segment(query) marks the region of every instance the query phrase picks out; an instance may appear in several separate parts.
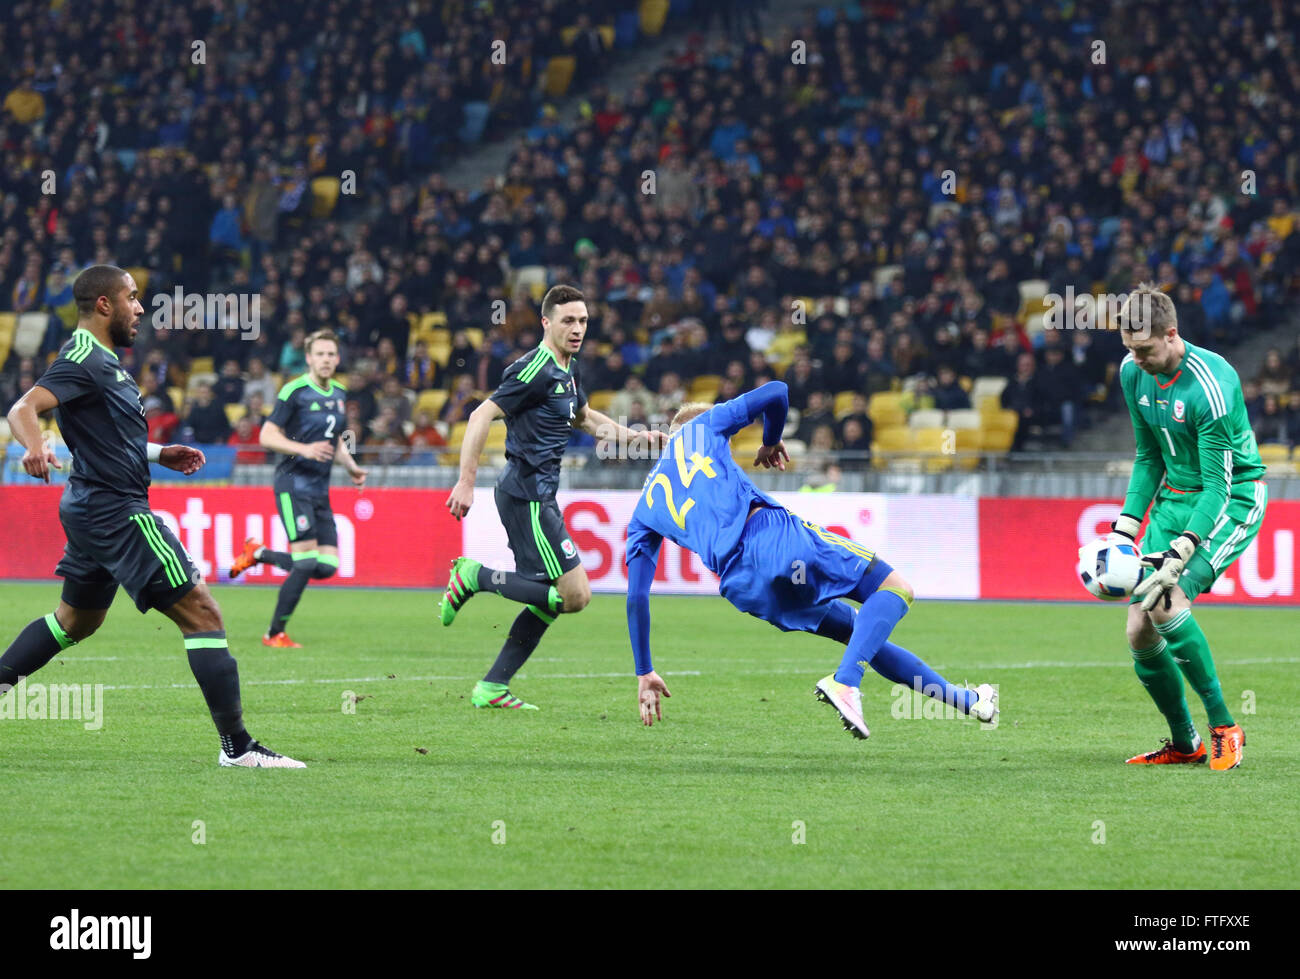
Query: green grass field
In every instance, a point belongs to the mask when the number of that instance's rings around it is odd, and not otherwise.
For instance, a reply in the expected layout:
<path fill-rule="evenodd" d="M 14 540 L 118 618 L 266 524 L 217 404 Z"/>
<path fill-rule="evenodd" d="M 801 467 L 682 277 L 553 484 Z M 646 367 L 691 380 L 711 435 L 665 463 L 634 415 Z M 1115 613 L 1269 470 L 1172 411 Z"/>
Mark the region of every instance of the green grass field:
<path fill-rule="evenodd" d="M 215 735 L 172 624 L 154 612 L 142 618 L 123 596 L 98 635 L 56 658 L 33 682 L 105 684 L 103 727 L 89 732 L 78 720 L 0 720 L 0 819 L 8 842 L 0 883 L 5 888 L 416 887 L 1116 887 L 1291 887 L 1300 852 L 1294 825 L 1300 792 L 1294 737 L 1300 720 L 1300 609 L 1209 608 L 1197 614 L 1214 646 L 1227 699 L 1248 732 L 1247 761 L 1236 772 L 1124 766 L 1125 756 L 1154 747 L 1166 730 L 1128 664 L 1121 609 L 1105 606 L 918 603 L 894 635 L 956 681 L 999 683 L 1003 710 L 995 730 L 964 719 L 894 719 L 890 684 L 869 671 L 863 689 L 871 740 L 855 742 L 810 691 L 838 661 L 842 647 L 810 636 L 783 634 L 715 599 L 652 599 L 655 663 L 673 691 L 663 724 L 647 731 L 638 720 L 621 597 L 597 597 L 583 614 L 558 621 L 513 687 L 543 710 L 527 714 L 473 710 L 467 695 L 497 651 L 516 606 L 493 596 L 476 597 L 449 630 L 437 625 L 430 593 L 309 589 L 291 626 L 303 650 L 267 650 L 259 644 L 275 595 L 266 588 L 217 586 L 244 685 L 245 719 L 254 737 L 310 763 L 306 771 L 220 770 Z M 0 644 L 54 604 L 57 585 L 0 585 Z M 354 715 L 343 712 L 348 690 L 359 696 Z M 1242 713 L 1244 691 L 1254 691 L 1254 713 Z"/>

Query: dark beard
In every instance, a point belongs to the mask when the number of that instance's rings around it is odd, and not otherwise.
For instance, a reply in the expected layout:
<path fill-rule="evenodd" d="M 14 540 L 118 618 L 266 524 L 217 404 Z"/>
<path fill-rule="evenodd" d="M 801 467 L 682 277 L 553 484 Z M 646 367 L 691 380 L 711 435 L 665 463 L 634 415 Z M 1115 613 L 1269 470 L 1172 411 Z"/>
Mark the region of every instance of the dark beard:
<path fill-rule="evenodd" d="M 131 313 L 121 317 L 115 314 L 108 323 L 108 333 L 113 346 L 130 348 L 133 344 L 133 338 L 131 334 L 131 329 L 134 317 Z"/>

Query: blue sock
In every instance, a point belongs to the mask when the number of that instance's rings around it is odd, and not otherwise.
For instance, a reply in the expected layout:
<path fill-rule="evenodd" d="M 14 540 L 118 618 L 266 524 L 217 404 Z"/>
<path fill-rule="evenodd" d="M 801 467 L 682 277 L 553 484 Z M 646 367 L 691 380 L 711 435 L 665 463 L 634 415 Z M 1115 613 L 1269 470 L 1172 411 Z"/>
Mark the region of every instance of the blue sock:
<path fill-rule="evenodd" d="M 841 663 L 835 674 L 836 681 L 852 687 L 860 687 L 866 666 L 872 661 L 898 622 L 908 612 L 909 604 L 896 591 L 880 590 L 868 596 L 857 613 L 852 634 Z"/>
<path fill-rule="evenodd" d="M 887 679 L 949 703 L 966 713 L 977 699 L 974 691 L 954 686 L 922 660 L 910 651 L 891 642 L 885 642 L 870 663 L 873 669 Z"/>

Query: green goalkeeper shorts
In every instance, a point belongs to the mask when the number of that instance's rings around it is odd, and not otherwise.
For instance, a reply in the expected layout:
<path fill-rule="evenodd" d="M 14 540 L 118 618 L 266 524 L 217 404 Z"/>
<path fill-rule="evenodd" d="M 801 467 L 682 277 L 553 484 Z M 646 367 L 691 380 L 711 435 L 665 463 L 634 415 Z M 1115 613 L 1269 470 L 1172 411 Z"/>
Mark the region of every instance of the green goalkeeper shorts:
<path fill-rule="evenodd" d="M 1178 583 L 1189 599 L 1193 599 L 1210 588 L 1220 575 L 1242 554 L 1255 538 L 1262 524 L 1267 502 L 1267 488 L 1262 480 L 1234 484 L 1226 507 L 1207 538 L 1202 542 L 1186 565 Z M 1168 549 L 1171 541 L 1186 529 L 1196 505 L 1197 493 L 1174 490 L 1165 483 L 1158 493 L 1150 513 L 1147 531 L 1139 543 L 1142 554 L 1158 554 Z"/>

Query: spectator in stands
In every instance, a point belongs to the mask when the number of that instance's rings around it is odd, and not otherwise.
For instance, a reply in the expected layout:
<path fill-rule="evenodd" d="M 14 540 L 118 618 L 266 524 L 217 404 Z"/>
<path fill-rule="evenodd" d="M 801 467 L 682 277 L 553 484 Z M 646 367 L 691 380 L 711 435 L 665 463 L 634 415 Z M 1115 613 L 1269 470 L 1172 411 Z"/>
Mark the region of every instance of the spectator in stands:
<path fill-rule="evenodd" d="M 402 378 L 403 383 L 412 390 L 421 391 L 437 387 L 441 368 L 432 358 L 428 351 L 427 343 L 421 339 L 416 341 L 407 358 Z"/>
<path fill-rule="evenodd" d="M 885 344 L 885 334 L 878 330 L 871 334 L 867 344 L 867 358 L 864 368 L 864 390 L 868 394 L 892 390 L 893 379 L 897 376 L 894 364 L 887 354 Z"/>
<path fill-rule="evenodd" d="M 271 409 L 264 401 L 260 393 L 256 391 L 246 395 L 245 405 L 246 413 L 254 419 L 255 424 L 260 427 L 262 420 L 270 414 Z"/>
<path fill-rule="evenodd" d="M 680 406 L 689 400 L 687 392 L 682 384 L 679 376 L 674 372 L 668 371 L 661 376 L 658 390 L 650 416 L 651 422 L 658 423 L 670 420 Z"/>
<path fill-rule="evenodd" d="M 824 386 L 812 363 L 807 346 L 803 346 L 795 350 L 794 358 L 783 379 L 788 387 L 788 403 L 801 412 L 807 404 L 808 396 L 813 390 L 822 390 Z"/>
<path fill-rule="evenodd" d="M 1041 388 L 1037 380 L 1035 359 L 1031 353 L 1023 352 L 1018 356 L 1016 373 L 1008 382 L 1001 395 L 1001 407 L 1016 412 L 1019 420 L 1012 449 L 1020 452 L 1031 425 L 1038 425 L 1042 409 Z"/>
<path fill-rule="evenodd" d="M 1248 419 L 1253 426 L 1255 422 L 1263 412 L 1264 400 L 1258 383 L 1254 380 L 1246 380 L 1243 384 L 1243 396 L 1244 404 L 1248 414 Z"/>
<path fill-rule="evenodd" d="M 1260 444 L 1282 444 L 1291 445 L 1295 437 L 1290 433 L 1288 424 L 1289 420 L 1288 413 L 1282 410 L 1278 396 L 1272 393 L 1268 393 L 1263 396 L 1263 409 L 1253 425 L 1256 441 Z"/>
<path fill-rule="evenodd" d="M 413 429 L 408 439 L 408 444 L 414 448 L 420 446 L 435 448 L 441 448 L 446 446 L 445 440 L 433 422 L 432 416 L 426 411 L 418 411 L 415 415 L 413 421 Z"/>
<path fill-rule="evenodd" d="M 251 357 L 248 362 L 248 378 L 244 381 L 243 396 L 250 396 L 254 393 L 261 394 L 264 403 L 271 403 L 276 399 L 278 392 L 273 378 L 267 373 L 264 361 L 258 357 Z"/>
<path fill-rule="evenodd" d="M 237 404 L 243 400 L 244 392 L 244 382 L 242 378 L 238 361 L 231 359 L 222 364 L 221 373 L 214 387 L 210 388 L 218 405 Z"/>
<path fill-rule="evenodd" d="M 609 407 L 611 417 L 616 420 L 633 417 L 632 405 L 640 404 L 642 413 L 647 416 L 656 408 L 656 401 L 653 394 L 647 389 L 640 375 L 633 374 L 628 377 L 625 387 L 612 397 Z"/>
<path fill-rule="evenodd" d="M 826 390 L 836 392 L 860 390 L 865 379 L 865 370 L 855 354 L 852 344 L 846 340 L 839 340 L 834 345 L 832 359 L 822 367 L 823 382 Z"/>
<path fill-rule="evenodd" d="M 471 344 L 469 336 L 462 329 L 452 334 L 452 343 L 450 353 L 444 369 L 449 376 L 466 375 L 473 377 L 477 372 L 479 361 L 479 354 Z"/>
<path fill-rule="evenodd" d="M 834 430 L 831 424 L 820 424 L 814 427 L 807 442 L 808 450 L 803 459 L 804 468 L 814 470 L 824 469 L 829 465 L 835 462 L 835 443 Z"/>
<path fill-rule="evenodd" d="M 1269 348 L 1265 355 L 1264 362 L 1255 379 L 1261 393 L 1266 397 L 1270 395 L 1285 395 L 1291 387 L 1291 372 L 1283 360 L 1280 350 L 1276 348 Z"/>
<path fill-rule="evenodd" d="M 163 444 L 171 443 L 181 420 L 170 407 L 164 396 L 154 394 L 142 399 L 147 427 L 148 441 Z"/>
<path fill-rule="evenodd" d="M 835 492 L 842 477 L 842 470 L 840 465 L 833 461 L 826 461 L 819 469 L 809 474 L 806 481 L 800 488 L 800 492 L 819 492 L 828 493 Z M 805 458 L 803 468 L 808 469 Z M 845 468 L 849 467 L 849 463 L 845 463 Z"/>
<path fill-rule="evenodd" d="M 1300 381 L 1298 381 L 1296 387 L 1291 390 L 1288 397 L 1286 419 L 1286 424 L 1291 446 L 1293 450 L 1300 445 Z"/>
<path fill-rule="evenodd" d="M 227 440 L 227 445 L 237 448 L 235 460 L 237 464 L 258 464 L 267 462 L 267 453 L 258 441 L 261 427 L 252 415 L 245 413 L 236 423 L 234 430 Z"/>
<path fill-rule="evenodd" d="M 280 353 L 279 370 L 286 381 L 306 372 L 306 359 L 303 347 L 307 331 L 302 327 L 297 327 L 292 330 L 290 337 L 285 341 Z"/>
<path fill-rule="evenodd" d="M 829 428 L 833 439 L 835 422 L 831 409 L 833 403 L 830 395 L 822 391 L 815 391 L 810 394 L 807 406 L 801 415 L 795 437 L 811 446 L 814 434 L 818 428 L 825 426 Z"/>
<path fill-rule="evenodd" d="M 1066 358 L 1063 346 L 1059 343 L 1044 350 L 1044 362 L 1036 374 L 1041 393 L 1040 400 L 1041 408 L 1039 421 L 1043 424 L 1060 424 L 1063 447 L 1068 450 L 1073 442 L 1083 394 L 1082 383 L 1072 361 Z"/>
<path fill-rule="evenodd" d="M 850 416 L 843 421 L 841 431 L 841 463 L 845 471 L 862 472 L 869 467 L 871 444 L 871 433 L 869 429 L 865 429 L 858 418 Z"/>
<path fill-rule="evenodd" d="M 382 392 L 376 402 L 381 413 L 386 409 L 390 409 L 393 415 L 399 423 L 404 423 L 410 419 L 411 413 L 411 402 L 402 386 L 401 382 L 396 376 L 386 375 L 382 383 Z"/>
<path fill-rule="evenodd" d="M 967 410 L 971 408 L 970 398 L 966 391 L 961 387 L 954 369 L 950 366 L 945 365 L 938 368 L 937 384 L 934 390 L 935 408 L 942 411 Z"/>
<path fill-rule="evenodd" d="M 213 386 L 201 382 L 196 389 L 194 399 L 184 423 L 183 440 L 192 443 L 215 445 L 224 444 L 230 435 L 230 425 L 222 403 L 215 399 Z"/>
<path fill-rule="evenodd" d="M 440 420 L 452 424 L 468 420 L 469 415 L 481 402 L 475 395 L 472 378 L 466 374 L 462 374 L 456 377 L 452 390 L 440 413 Z"/>
<path fill-rule="evenodd" d="M 991 349 L 986 360 L 990 376 L 1013 377 L 1017 372 L 1021 354 L 1026 351 L 1016 330 L 1007 329 L 1003 332 L 996 346 Z"/>

